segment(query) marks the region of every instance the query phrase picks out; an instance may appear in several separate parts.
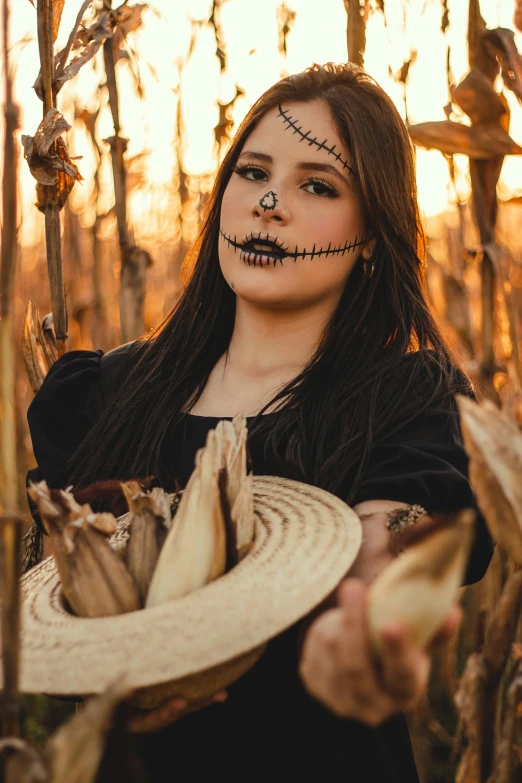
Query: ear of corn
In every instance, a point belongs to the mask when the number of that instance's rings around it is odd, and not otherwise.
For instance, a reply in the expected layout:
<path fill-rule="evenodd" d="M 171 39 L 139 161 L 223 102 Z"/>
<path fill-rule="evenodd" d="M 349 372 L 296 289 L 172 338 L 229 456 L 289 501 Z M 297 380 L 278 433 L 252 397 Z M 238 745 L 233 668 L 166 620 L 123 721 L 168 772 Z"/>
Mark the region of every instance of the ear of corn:
<path fill-rule="evenodd" d="M 166 522 L 170 522 L 170 505 L 164 492 L 160 490 L 155 493 L 144 493 L 137 481 L 131 481 L 121 485 L 131 513 L 129 525 L 130 536 L 125 557 L 127 566 L 134 579 L 140 595 L 141 603 L 145 603 L 151 579 L 156 566 L 159 554 L 168 533 Z"/>
<path fill-rule="evenodd" d="M 247 455 L 246 451 L 247 435 L 246 418 L 241 414 L 234 417 L 232 422 L 222 420 L 216 429 L 221 456 L 221 462 L 222 468 L 226 469 L 227 482 L 227 495 L 231 518 L 235 530 L 234 535 L 237 551 L 237 559 L 241 560 L 251 549 L 254 536 L 253 483 L 253 475 L 247 475 Z"/>
<path fill-rule="evenodd" d="M 236 566 L 239 561 L 238 554 L 236 528 L 231 516 L 231 511 L 227 493 L 228 479 L 226 468 L 220 468 L 218 475 L 218 483 L 221 507 L 224 521 L 226 536 L 226 561 L 225 572 L 229 571 Z"/>
<path fill-rule="evenodd" d="M 140 604 L 138 591 L 132 577 L 122 561 L 110 546 L 106 537 L 116 530 L 116 521 L 111 514 L 94 514 L 89 505 L 79 506 L 71 493 L 58 490 L 49 490 L 44 481 L 37 484 L 30 484 L 29 493 L 37 504 L 50 539 L 64 594 L 73 612 L 78 615 L 86 617 L 110 616 L 139 609 Z"/>
<path fill-rule="evenodd" d="M 253 546 L 254 531 L 253 475 L 249 474 L 244 480 L 242 484 L 231 512 L 232 519 L 236 526 L 236 537 L 239 561 L 246 556 Z"/>
<path fill-rule="evenodd" d="M 246 478 L 247 461 L 246 454 L 247 430 L 245 417 L 241 415 L 235 416 L 232 422 L 226 422 L 229 424 L 231 431 L 232 446 L 229 451 L 227 460 L 224 466 L 227 470 L 228 478 L 228 495 L 231 510 L 236 503 L 237 497 Z"/>
<path fill-rule="evenodd" d="M 465 448 L 470 460 L 469 469 L 470 481 L 492 536 L 503 550 L 519 564 L 522 564 L 522 484 L 520 478 L 522 474 L 522 435 L 514 422 L 491 402 L 486 400 L 480 405 L 462 396 L 457 396 Z"/>
<path fill-rule="evenodd" d="M 205 447 L 197 452 L 195 469 L 180 499 L 176 495 L 177 512 L 173 521 L 171 499 L 159 488 L 145 493 L 137 482 L 131 481 L 121 485 L 129 506 L 128 542 L 119 554 L 105 539 L 116 531 L 116 521 L 111 514 L 94 514 L 88 505 L 80 506 L 71 493 L 48 489 L 44 483 L 32 485 L 31 490 L 51 538 L 64 593 L 73 611 L 82 616 L 106 616 L 136 609 L 141 605 L 154 606 L 187 594 L 214 580 L 231 568 L 250 551 L 254 535 L 253 476 L 246 476 L 246 419 L 239 415 L 232 422 L 224 421 L 208 435 Z"/>
<path fill-rule="evenodd" d="M 219 492 L 218 479 L 220 464 L 216 432 L 212 430 L 208 434 L 205 448 L 199 451 L 196 462 L 196 467 L 183 494 L 173 525 L 162 548 L 149 590 L 146 607 L 158 605 L 185 595 L 212 581 L 224 573 L 226 562 L 226 533 Z"/>
<path fill-rule="evenodd" d="M 474 510 L 467 509 L 459 513 L 456 524 L 450 527 L 445 527 L 409 548 L 385 569 L 370 587 L 368 614 L 370 633 L 377 651 L 380 644 L 380 631 L 391 621 L 397 620 L 405 624 L 410 640 L 420 648 L 424 648 L 441 626 L 455 600 L 462 582 L 473 535 Z"/>

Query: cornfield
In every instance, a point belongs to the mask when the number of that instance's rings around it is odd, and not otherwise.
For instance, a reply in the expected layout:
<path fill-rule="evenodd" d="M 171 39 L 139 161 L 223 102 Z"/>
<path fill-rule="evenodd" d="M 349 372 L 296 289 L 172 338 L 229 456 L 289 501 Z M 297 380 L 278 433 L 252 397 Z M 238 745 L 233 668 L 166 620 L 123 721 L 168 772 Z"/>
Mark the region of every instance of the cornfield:
<path fill-rule="evenodd" d="M 56 730 L 70 743 L 83 742 L 82 713 L 67 727 L 57 728 L 73 709 L 44 697 L 19 697 L 17 634 L 19 611 L 16 582 L 20 567 L 20 539 L 28 523 L 24 474 L 35 464 L 26 422 L 26 409 L 54 360 L 65 352 L 79 348 L 108 350 L 146 333 L 170 311 L 181 291 L 181 264 L 195 237 L 216 170 L 237 124 L 261 91 L 277 79 L 314 61 L 350 60 L 367 68 L 388 89 L 403 115 L 418 151 L 420 201 L 439 185 L 439 203 L 424 201 L 428 248 L 426 270 L 430 304 L 484 398 L 484 416 L 462 417 L 469 457 L 490 477 L 489 489 L 480 485 L 480 470 L 475 469 L 477 497 L 498 545 L 487 574 L 479 584 L 461 590 L 464 620 L 458 637 L 435 655 L 429 693 L 408 719 L 421 782 L 506 783 L 519 779 L 522 763 L 522 606 L 521 551 L 522 401 L 522 241 L 519 230 L 522 205 L 522 59 L 519 53 L 522 4 L 516 0 L 395 0 L 330 0 L 322 20 L 305 0 L 265 2 L 261 11 L 252 0 L 186 1 L 186 18 L 166 4 L 84 2 L 3 0 L 4 159 L 0 309 L 1 440 L 4 679 L 4 737 L 24 737 L 40 747 L 58 748 Z M 116 687 L 94 706 L 88 720 L 102 722 L 117 709 L 124 692 Z M 431 107 L 415 106 L 432 78 L 438 86 Z M 180 37 L 170 52 L 168 36 L 154 41 L 167 21 Z M 423 23 L 438 31 L 431 48 L 422 39 Z M 14 39 L 22 14 L 28 18 L 29 36 Z M 25 748 L 26 762 L 39 766 L 38 751 Z M 34 128 L 27 125 L 38 99 L 41 103 Z M 31 74 L 19 64 L 36 61 L 39 67 Z M 256 26 L 255 46 L 243 39 Z M 169 103 L 158 111 L 158 101 L 168 93 Z M 11 753 L 18 739 L 1 742 Z M 91 753 L 100 759 L 102 739 Z M 513 445 L 503 453 L 506 436 Z"/>

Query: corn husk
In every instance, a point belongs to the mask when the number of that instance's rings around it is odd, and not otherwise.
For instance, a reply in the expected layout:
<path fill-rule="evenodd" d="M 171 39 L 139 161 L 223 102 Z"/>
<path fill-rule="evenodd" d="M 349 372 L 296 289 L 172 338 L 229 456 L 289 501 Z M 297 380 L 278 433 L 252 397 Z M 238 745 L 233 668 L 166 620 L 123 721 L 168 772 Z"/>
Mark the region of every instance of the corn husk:
<path fill-rule="evenodd" d="M 470 460 L 469 469 L 470 481 L 491 534 L 502 550 L 518 563 L 522 565 L 522 436 L 515 422 L 488 400 L 480 405 L 463 396 L 457 396 L 465 448 Z"/>
<path fill-rule="evenodd" d="M 14 737 L 9 737 L 0 740 L 0 756 L 2 768 L 2 773 L 0 780 L 4 783 L 51 783 L 49 767 L 43 754 L 37 749 L 24 740 Z"/>
<path fill-rule="evenodd" d="M 372 584 L 369 590 L 369 600 L 368 615 L 370 635 L 377 651 L 379 650 L 381 630 L 392 621 L 398 621 L 405 625 L 409 639 L 419 648 L 424 648 L 441 626 L 456 598 L 462 584 L 473 535 L 474 510 L 466 509 L 458 514 L 456 525 L 445 527 L 409 548 L 386 568 Z"/>
<path fill-rule="evenodd" d="M 235 527 L 235 533 L 238 561 L 244 558 L 253 547 L 254 528 L 253 474 L 247 475 L 247 432 L 246 419 L 243 415 L 236 415 L 232 421 L 221 421 L 217 428 L 218 438 L 220 434 L 220 424 L 227 445 L 222 449 L 223 457 L 222 466 L 227 470 L 227 493 L 232 522 Z"/>
<path fill-rule="evenodd" d="M 224 573 L 226 565 L 226 530 L 220 498 L 219 481 L 220 460 L 216 432 L 212 429 L 208 434 L 205 448 L 199 451 L 196 460 L 196 467 L 184 491 L 174 522 L 161 551 L 150 586 L 146 603 L 147 607 L 158 605 L 186 595 L 212 581 Z"/>
<path fill-rule="evenodd" d="M 156 488 L 156 492 L 144 492 L 138 482 L 130 481 L 121 485 L 126 498 L 131 516 L 129 523 L 129 540 L 125 554 L 125 561 L 138 589 L 142 606 L 145 603 L 153 573 L 156 566 L 160 551 L 165 541 L 171 523 L 170 506 L 167 495 L 163 490 Z"/>
<path fill-rule="evenodd" d="M 243 559 L 250 551 L 253 545 L 255 529 L 253 489 L 253 475 L 249 474 L 244 480 L 241 487 L 231 512 L 231 516 L 236 528 L 236 541 L 239 561 Z"/>
<path fill-rule="evenodd" d="M 36 502 L 45 527 L 49 535 L 64 594 L 73 612 L 79 616 L 88 617 L 110 616 L 140 609 L 139 593 L 132 577 L 119 556 L 114 551 L 106 539 L 116 531 L 116 521 L 111 513 L 94 514 L 88 504 L 80 506 L 70 492 L 49 489 L 45 482 L 30 483 L 28 491 L 32 499 Z"/>
<path fill-rule="evenodd" d="M 56 731 L 50 738 L 45 749 L 45 754 L 52 772 L 51 783 L 94 783 L 100 779 L 98 775 L 107 744 L 107 740 L 115 722 L 117 709 L 122 701 L 130 695 L 131 691 L 122 678 L 99 696 L 88 701 L 83 710 Z"/>
<path fill-rule="evenodd" d="M 242 485 L 246 477 L 246 450 L 247 434 L 246 419 L 242 414 L 235 416 L 233 421 L 221 420 L 216 427 L 216 434 L 218 443 L 220 466 L 227 470 L 227 493 L 231 510 L 233 508 Z"/>

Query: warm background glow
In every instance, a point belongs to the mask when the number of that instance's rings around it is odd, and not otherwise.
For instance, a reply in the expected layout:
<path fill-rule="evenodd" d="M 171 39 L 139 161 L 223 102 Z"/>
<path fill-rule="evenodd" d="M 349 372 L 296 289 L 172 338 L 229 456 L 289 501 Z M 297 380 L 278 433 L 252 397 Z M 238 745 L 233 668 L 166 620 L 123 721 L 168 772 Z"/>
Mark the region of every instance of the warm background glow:
<path fill-rule="evenodd" d="M 137 240 L 154 244 L 176 226 L 170 214 L 178 208 L 171 187 L 175 175 L 176 111 L 180 90 L 186 134 L 181 143 L 184 167 L 192 176 L 207 176 L 209 185 L 217 164 L 213 130 L 219 116 L 216 101 L 230 102 L 238 84 L 246 94 L 235 103 L 233 117 L 236 125 L 254 100 L 280 76 L 301 70 L 312 62 L 346 61 L 346 15 L 343 0 L 321 0 L 320 7 L 308 0 L 290 0 L 285 6 L 297 14 L 289 36 L 287 58 L 278 53 L 278 10 L 283 4 L 277 0 L 227 0 L 221 13 L 228 58 L 228 69 L 220 76 L 212 28 L 207 23 L 212 4 L 207 0 L 158 0 L 143 13 L 144 27 L 128 38 L 135 55 L 132 60 L 143 85 L 143 98 L 138 97 L 128 64 L 118 63 L 123 133 L 130 138 L 128 157 L 144 154 L 140 162 L 142 185 L 134 191 L 129 206 Z M 389 93 L 404 117 L 406 104 L 410 122 L 444 119 L 443 107 L 448 101 L 445 67 L 446 47 L 451 46 L 451 68 L 458 81 L 467 71 L 466 31 L 468 2 L 449 1 L 450 25 L 445 36 L 440 32 L 441 0 L 386 1 L 386 23 L 381 13 L 372 14 L 367 25 L 366 68 Z M 27 0 L 18 0 L 13 6 L 12 38 L 17 56 L 16 95 L 22 108 L 22 132 L 33 134 L 41 117 L 41 104 L 31 87 L 38 71 L 35 10 Z M 447 169 L 437 151 L 418 150 L 418 175 L 421 205 L 427 216 L 443 212 L 454 200 Z M 96 109 L 95 88 L 104 77 L 99 55 L 93 67 L 89 65 L 59 93 L 59 107 L 71 123 L 75 106 Z M 92 153 L 89 139 L 78 122 L 67 140 L 74 155 L 84 155 L 79 165 L 86 182 L 72 190 L 71 203 L 76 212 L 87 206 L 92 185 Z M 42 236 L 42 218 L 32 206 L 34 183 L 25 164 L 22 168 L 23 200 L 23 244 L 32 244 Z M 504 26 L 512 28 L 513 0 L 481 0 L 481 11 L 489 27 Z M 502 198 L 517 193 L 522 181 L 522 159 L 511 157 L 504 166 L 499 187 Z M 80 4 L 68 1 L 65 6 L 57 47 L 64 44 Z M 512 112 L 511 136 L 522 143 L 522 111 L 511 93 L 506 93 Z M 457 159 L 459 198 L 469 197 L 466 161 Z M 406 91 L 392 76 L 416 52 Z M 104 107 L 97 126 L 100 140 L 112 134 L 112 122 L 109 111 Z M 110 166 L 103 167 L 108 207 L 112 199 Z"/>
<path fill-rule="evenodd" d="M 179 297 L 181 262 L 195 237 L 199 218 L 220 160 L 214 130 L 220 117 L 219 104 L 231 103 L 239 87 L 243 92 L 232 110 L 233 130 L 260 94 L 282 76 L 300 71 L 314 62 L 347 61 L 345 1 L 339 0 L 223 0 L 221 18 L 228 68 L 221 74 L 213 28 L 208 24 L 212 0 L 155 0 L 143 12 L 143 26 L 124 43 L 130 59 L 117 62 L 122 134 L 130 140 L 127 153 L 128 219 L 136 244 L 150 252 L 153 265 L 147 270 L 144 327 L 147 332 L 161 321 Z M 509 252 L 505 285 L 490 289 L 496 300 L 491 348 L 497 363 L 481 368 L 486 320 L 481 276 L 484 269 L 469 204 L 470 190 L 467 157 L 455 155 L 456 188 L 450 180 L 447 160 L 438 152 L 417 148 L 418 184 L 429 242 L 426 277 L 430 307 L 476 383 L 486 379 L 490 392 L 512 391 L 522 349 L 522 236 L 519 228 L 522 199 L 522 157 L 506 157 L 497 190 L 500 200 L 497 239 Z M 103 140 L 114 132 L 107 99 L 102 51 L 58 95 L 58 107 L 73 127 L 65 138 L 70 154 L 75 156 L 84 181 L 75 185 L 63 213 L 63 269 L 69 319 L 67 349 L 110 349 L 122 343 L 119 317 L 120 255 L 116 228 L 112 171 L 108 145 Z M 466 36 L 468 0 L 448 0 L 449 26 L 445 35 L 441 34 L 442 0 L 384 0 L 386 15 L 372 13 L 366 25 L 366 70 L 381 84 L 410 123 L 445 120 L 444 107 L 449 101 L 445 59 L 450 46 L 452 76 L 457 84 L 468 71 Z M 456 673 L 498 601 L 502 573 L 508 573 L 497 549 L 497 564 L 493 569 L 485 613 L 478 614 L 480 592 L 464 604 L 464 632 L 449 658 L 439 659 L 439 672 L 431 694 L 437 694 L 433 710 L 422 703 L 415 736 L 423 783 L 453 779 L 454 756 L 447 741 L 457 722 L 440 723 L 439 696 L 450 706 Z M 20 345 L 24 311 L 30 299 L 42 316 L 51 310 L 42 214 L 34 207 L 35 185 L 20 148 L 21 225 L 14 307 L 16 343 Z M 16 69 L 15 96 L 21 110 L 20 134 L 34 135 L 42 117 L 42 104 L 31 89 L 39 70 L 35 9 L 28 0 L 10 0 L 12 59 Z M 25 496 L 25 474 L 35 463 L 27 425 L 27 408 L 33 396 L 18 347 L 15 408 L 20 499 Z M 487 27 L 513 27 L 514 0 L 479 0 Z M 65 44 L 82 0 L 66 0 L 56 49 Z M 522 109 L 511 92 L 504 90 L 511 112 L 510 135 L 522 146 Z M 98 172 L 96 150 L 79 114 L 99 111 L 95 137 L 102 156 Z M 280 52 L 280 18 L 291 11 L 296 15 L 287 38 L 287 56 Z M 509 685 L 513 671 L 520 678 L 515 646 L 503 680 Z M 396 78 L 402 66 L 413 57 L 406 89 Z M 513 399 L 522 423 L 522 383 Z M 455 111 L 451 118 L 466 123 L 466 116 Z M 84 20 L 88 25 L 95 17 L 91 8 Z M 513 323 L 518 330 L 518 340 L 511 341 Z M 514 36 L 522 54 L 522 35 Z M 101 186 L 96 198 L 95 173 Z"/>
<path fill-rule="evenodd" d="M 233 132 L 258 95 L 282 76 L 304 69 L 313 62 L 346 61 L 346 12 L 343 0 L 321 0 L 320 5 L 309 0 L 223 0 L 221 22 L 228 67 L 221 73 L 213 28 L 209 23 L 212 0 L 158 0 L 144 9 L 142 27 L 124 41 L 129 57 L 116 63 L 123 136 L 128 137 L 128 219 L 136 243 L 151 253 L 153 264 L 147 274 L 145 329 L 149 330 L 163 318 L 179 296 L 181 261 L 195 238 L 202 209 L 224 149 L 219 150 L 213 133 L 219 119 L 219 104 L 231 103 L 238 88 L 243 92 L 229 111 Z M 112 118 L 107 103 L 102 51 L 58 94 L 58 107 L 73 127 L 66 137 L 70 154 L 75 156 L 84 181 L 73 188 L 64 215 L 64 273 L 69 313 L 69 348 L 109 348 L 121 343 L 118 302 L 120 253 L 117 241 L 111 161 L 105 138 L 113 134 Z M 468 71 L 466 36 L 468 1 L 448 0 L 449 28 L 441 34 L 442 0 L 385 0 L 385 13 L 371 12 L 366 27 L 365 68 L 391 96 L 402 116 L 411 123 L 445 119 L 444 107 L 449 101 L 445 58 L 449 46 L 452 77 L 457 84 Z M 470 188 L 467 157 L 455 155 L 456 188 L 450 180 L 447 162 L 439 151 L 417 148 L 418 187 L 429 240 L 430 297 L 436 312 L 451 323 L 447 275 L 465 283 L 469 293 L 474 330 L 479 328 L 480 279 L 477 266 L 462 264 L 463 245 L 474 250 L 478 245 L 469 211 Z M 20 159 L 21 246 L 16 308 L 20 322 L 28 299 L 44 313 L 50 310 L 42 216 L 35 207 L 35 183 L 24 160 Z M 39 70 L 35 9 L 28 0 L 12 0 L 11 40 L 16 71 L 15 94 L 21 110 L 21 133 L 33 135 L 41 119 L 42 106 L 32 87 Z M 497 190 L 500 200 L 498 239 L 510 249 L 514 262 L 513 272 L 522 280 L 522 238 L 518 229 L 522 178 L 522 157 L 510 156 L 505 161 Z M 481 0 L 480 9 L 488 27 L 504 26 L 513 30 L 513 0 Z M 98 112 L 95 137 L 101 153 L 99 198 L 95 199 L 96 154 L 84 123 L 76 118 L 81 111 Z M 66 0 L 56 48 L 64 46 L 81 3 Z M 504 90 L 511 112 L 511 137 L 522 145 L 522 108 L 510 91 Z M 292 15 L 285 56 L 281 46 L 281 17 Z M 412 60 L 406 87 L 396 78 L 404 62 Z M 93 284 L 95 237 L 98 244 L 98 290 Z M 450 117 L 461 122 L 469 122 L 458 109 Z M 95 15 L 91 7 L 83 21 L 90 25 Z M 515 41 L 522 52 L 522 35 L 516 32 Z"/>

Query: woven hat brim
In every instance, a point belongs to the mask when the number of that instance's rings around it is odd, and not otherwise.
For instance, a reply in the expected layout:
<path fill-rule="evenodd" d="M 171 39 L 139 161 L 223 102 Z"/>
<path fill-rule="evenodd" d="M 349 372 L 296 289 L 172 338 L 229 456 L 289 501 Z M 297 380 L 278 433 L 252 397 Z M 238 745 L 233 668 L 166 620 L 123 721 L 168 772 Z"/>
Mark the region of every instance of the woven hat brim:
<path fill-rule="evenodd" d="M 358 515 L 338 498 L 313 486 L 274 477 L 254 477 L 254 502 L 256 521 L 256 537 L 253 549 L 241 563 L 219 579 L 184 597 L 160 606 L 107 618 L 82 618 L 71 615 L 65 608 L 59 577 L 53 559 L 49 558 L 27 574 L 22 581 L 22 628 L 21 691 L 69 696 L 100 693 L 118 676 L 125 673 L 131 687 L 143 688 L 187 677 L 248 654 L 298 621 L 316 606 L 334 589 L 352 565 L 361 544 L 361 525 Z"/>

